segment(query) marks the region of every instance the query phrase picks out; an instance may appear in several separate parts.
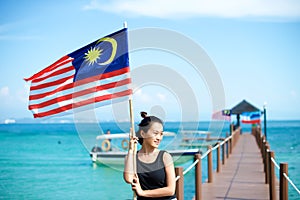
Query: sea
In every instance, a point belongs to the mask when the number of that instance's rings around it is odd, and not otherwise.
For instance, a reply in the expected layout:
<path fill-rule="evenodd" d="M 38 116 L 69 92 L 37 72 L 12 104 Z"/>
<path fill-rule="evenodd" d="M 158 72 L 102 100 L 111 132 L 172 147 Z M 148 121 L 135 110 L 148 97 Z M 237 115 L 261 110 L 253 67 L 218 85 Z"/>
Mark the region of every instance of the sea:
<path fill-rule="evenodd" d="M 0 199 L 7 199 L 59 200 L 72 199 L 76 200 L 113 199 L 119 200 L 128 199 L 132 199 L 133 195 L 130 185 L 126 184 L 123 179 L 122 170 L 117 167 L 105 165 L 94 164 L 90 157 L 89 152 L 96 143 L 95 136 L 103 134 L 109 129 L 112 134 L 129 131 L 129 123 L 106 122 L 97 124 L 75 124 L 71 123 L 67 124 L 62 123 L 56 124 L 39 123 L 37 124 L 0 124 Z M 275 159 L 278 163 L 283 162 L 288 163 L 289 177 L 298 188 L 300 187 L 300 121 L 267 121 L 267 140 L 269 141 L 271 148 L 275 153 Z M 194 130 L 209 131 L 216 136 L 225 136 L 229 131 L 229 123 L 215 124 L 211 122 L 167 122 L 163 130 L 177 133 L 180 130 Z M 192 199 L 195 193 L 194 186 L 194 170 L 190 170 L 184 177 L 184 195 L 185 199 Z M 300 195 L 289 184 L 289 199 L 300 199 Z M 203 181 L 207 180 L 206 159 L 202 162 Z M 243 133 L 251 132 L 251 125 L 242 125 Z M 181 165 L 185 170 L 193 161 L 191 160 Z M 170 146 L 172 142 L 168 142 L 164 148 Z M 214 157 L 214 168 L 216 167 L 215 154 Z"/>

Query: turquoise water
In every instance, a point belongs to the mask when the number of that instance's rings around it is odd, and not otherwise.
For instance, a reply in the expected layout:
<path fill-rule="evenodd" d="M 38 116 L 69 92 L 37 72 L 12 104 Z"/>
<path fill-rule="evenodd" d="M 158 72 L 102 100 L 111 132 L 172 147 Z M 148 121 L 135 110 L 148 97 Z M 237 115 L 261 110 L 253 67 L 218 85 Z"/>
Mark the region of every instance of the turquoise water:
<path fill-rule="evenodd" d="M 81 124 L 80 126 L 72 124 L 0 124 L 0 199 L 132 199 L 132 194 L 130 186 L 126 184 L 123 180 L 121 171 L 109 166 L 98 166 L 92 164 L 88 151 L 90 146 L 94 144 L 95 134 L 99 134 L 99 130 L 105 130 L 109 128 L 112 133 L 124 131 L 127 131 L 128 124 L 102 123 L 100 127 L 90 124 Z M 296 185 L 300 186 L 300 174 L 299 170 L 300 162 L 300 121 L 272 121 L 268 123 L 268 139 L 271 145 L 271 149 L 275 151 L 277 162 L 287 162 L 289 165 L 289 175 Z M 176 131 L 180 128 L 188 129 L 198 127 L 199 130 L 207 130 L 210 124 L 207 122 L 198 123 L 167 123 L 165 127 L 166 131 Z M 194 194 L 194 175 L 193 170 L 185 175 L 185 199 L 191 199 Z M 224 135 L 228 128 L 228 123 L 221 131 L 213 125 L 210 129 Z M 289 195 L 290 199 L 299 199 L 299 197 L 291 186 Z M 206 160 L 203 160 L 203 181 L 207 178 L 206 171 Z M 244 132 L 249 131 L 251 127 L 245 125 Z M 187 167 L 192 161 L 182 166 Z"/>

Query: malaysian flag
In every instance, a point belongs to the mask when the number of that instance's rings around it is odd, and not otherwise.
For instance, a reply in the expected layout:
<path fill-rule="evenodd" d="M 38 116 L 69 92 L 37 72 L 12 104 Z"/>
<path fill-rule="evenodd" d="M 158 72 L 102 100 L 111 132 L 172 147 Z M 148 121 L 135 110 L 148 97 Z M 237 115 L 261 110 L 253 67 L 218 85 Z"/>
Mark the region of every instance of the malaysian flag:
<path fill-rule="evenodd" d="M 31 81 L 29 100 L 29 108 L 33 113 L 34 118 L 58 115 L 70 114 L 76 111 L 81 111 L 122 101 L 127 100 L 132 93 L 130 86 L 131 82 L 128 53 L 127 28 L 121 30 L 106 36 L 87 45 L 61 58 L 49 66 L 29 78 L 23 79 L 26 81 Z"/>
<path fill-rule="evenodd" d="M 213 111 L 212 118 L 214 120 L 227 121 L 231 121 L 231 110 L 225 109 L 227 110 L 222 110 L 214 112 Z"/>

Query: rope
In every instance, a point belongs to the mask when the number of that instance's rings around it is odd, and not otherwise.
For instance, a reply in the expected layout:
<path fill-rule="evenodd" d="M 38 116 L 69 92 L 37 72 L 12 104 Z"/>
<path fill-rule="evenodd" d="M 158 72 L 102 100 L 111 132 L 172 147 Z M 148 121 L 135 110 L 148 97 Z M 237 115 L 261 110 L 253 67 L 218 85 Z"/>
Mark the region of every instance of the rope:
<path fill-rule="evenodd" d="M 199 160 L 198 158 L 195 162 L 190 165 L 187 169 L 183 171 L 183 175 L 184 175 L 190 171 L 199 161 Z M 177 176 L 175 179 L 176 182 L 180 177 L 181 176 Z"/>
<path fill-rule="evenodd" d="M 300 193 L 300 191 L 299 190 L 289 177 L 285 174 L 287 173 L 283 173 L 283 175 L 289 182 L 298 193 L 299 195 Z"/>
<path fill-rule="evenodd" d="M 280 167 L 279 165 L 278 165 L 273 157 L 271 157 L 271 160 L 279 171 Z"/>
<path fill-rule="evenodd" d="M 198 158 L 194 163 L 189 166 L 183 173 L 183 175 L 184 175 L 192 169 L 199 161 Z"/>
<path fill-rule="evenodd" d="M 220 145 L 220 146 L 224 145 L 226 141 L 225 140 L 221 142 Z"/>
<path fill-rule="evenodd" d="M 201 160 L 205 158 L 211 151 L 211 149 L 207 151 L 201 156 Z"/>
<path fill-rule="evenodd" d="M 232 138 L 233 136 L 232 135 L 228 137 L 224 140 L 225 142 Z"/>
<path fill-rule="evenodd" d="M 220 145 L 219 144 L 215 146 L 212 148 L 212 151 L 218 148 Z"/>

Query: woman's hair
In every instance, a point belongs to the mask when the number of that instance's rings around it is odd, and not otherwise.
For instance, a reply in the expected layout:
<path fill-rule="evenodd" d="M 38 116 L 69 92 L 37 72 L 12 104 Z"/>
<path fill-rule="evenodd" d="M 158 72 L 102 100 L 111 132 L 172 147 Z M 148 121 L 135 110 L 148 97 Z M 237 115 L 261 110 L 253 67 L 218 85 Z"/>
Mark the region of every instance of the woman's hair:
<path fill-rule="evenodd" d="M 141 130 L 142 131 L 145 133 L 149 130 L 153 123 L 155 122 L 159 123 L 163 125 L 163 121 L 157 117 L 153 116 L 147 116 L 147 112 L 141 111 L 143 112 L 140 112 L 142 118 L 143 118 L 139 124 L 138 123 L 139 128 L 138 133 L 137 131 L 136 135 L 139 139 L 138 141 L 142 146 L 143 142 L 143 138 L 141 134 Z"/>

